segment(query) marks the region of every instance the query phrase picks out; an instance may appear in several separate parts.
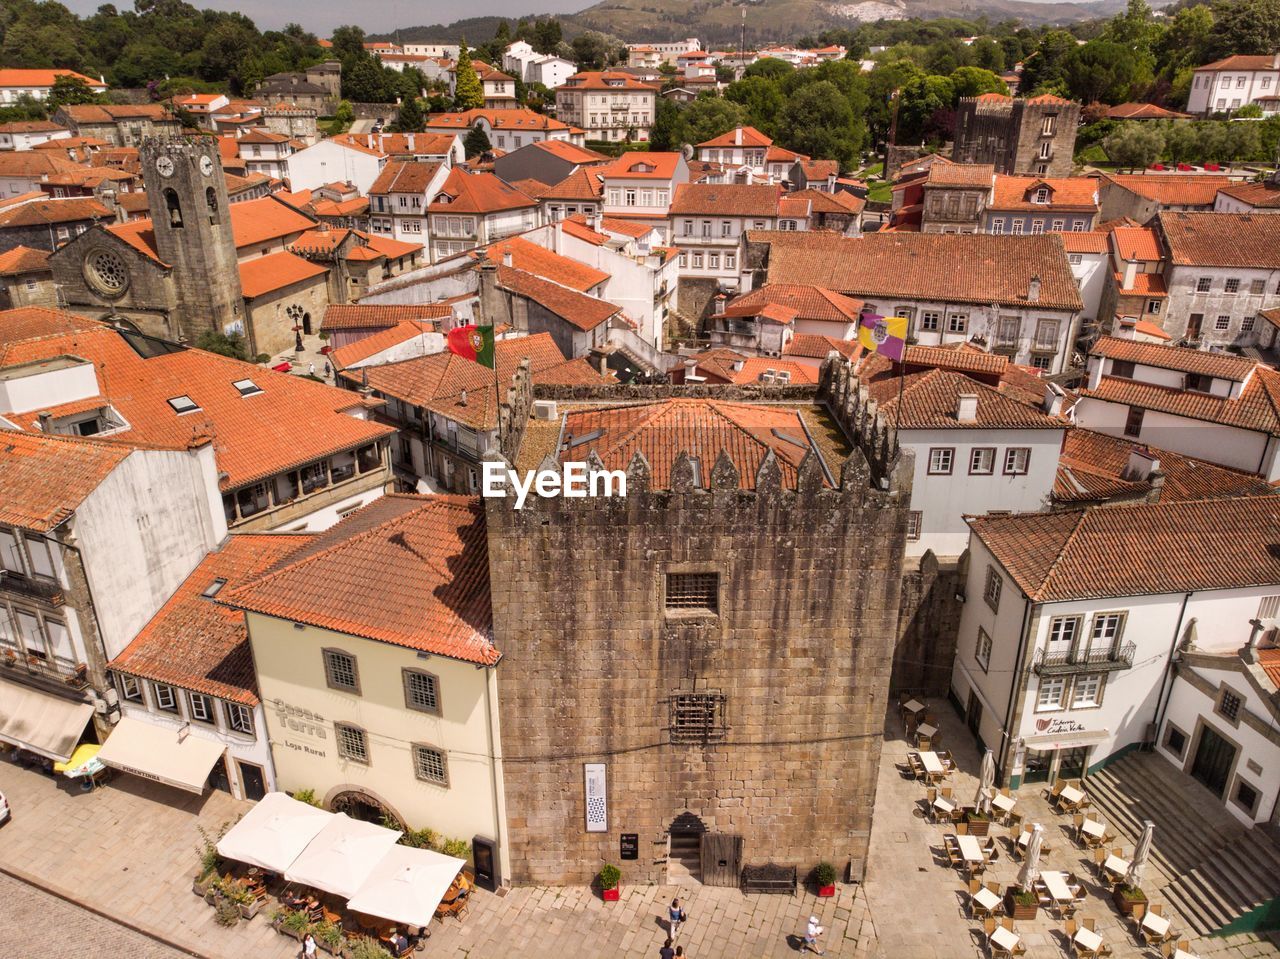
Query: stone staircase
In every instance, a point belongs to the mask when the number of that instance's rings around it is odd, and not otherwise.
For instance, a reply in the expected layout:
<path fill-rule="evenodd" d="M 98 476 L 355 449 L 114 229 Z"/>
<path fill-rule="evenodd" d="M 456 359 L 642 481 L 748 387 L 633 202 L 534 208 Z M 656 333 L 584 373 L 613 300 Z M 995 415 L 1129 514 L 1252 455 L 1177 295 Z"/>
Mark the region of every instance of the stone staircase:
<path fill-rule="evenodd" d="M 1087 789 L 1093 804 L 1120 835 L 1128 853 L 1149 819 L 1154 823 L 1152 862 L 1164 876 L 1149 871 L 1146 885 L 1153 886 L 1200 936 L 1223 929 L 1280 895 L 1280 845 L 1261 828 L 1249 829 L 1236 820 L 1208 790 L 1157 754 L 1133 752 L 1087 777 Z"/>

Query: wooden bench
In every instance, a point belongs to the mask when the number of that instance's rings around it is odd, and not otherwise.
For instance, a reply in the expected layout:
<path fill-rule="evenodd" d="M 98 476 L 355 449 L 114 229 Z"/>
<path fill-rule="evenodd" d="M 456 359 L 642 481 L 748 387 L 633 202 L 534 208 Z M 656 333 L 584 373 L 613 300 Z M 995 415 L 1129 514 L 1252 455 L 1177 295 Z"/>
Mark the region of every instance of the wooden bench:
<path fill-rule="evenodd" d="M 794 895 L 798 882 L 796 866 L 786 866 L 770 863 L 760 865 L 743 867 L 741 877 L 741 889 L 745 893 L 782 894 Z"/>

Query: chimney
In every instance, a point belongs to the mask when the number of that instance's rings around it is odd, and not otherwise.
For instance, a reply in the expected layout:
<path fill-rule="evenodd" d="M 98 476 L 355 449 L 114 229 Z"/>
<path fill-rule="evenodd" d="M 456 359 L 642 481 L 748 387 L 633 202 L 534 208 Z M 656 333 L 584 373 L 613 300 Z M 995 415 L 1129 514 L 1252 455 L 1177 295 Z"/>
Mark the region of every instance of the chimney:
<path fill-rule="evenodd" d="M 511 251 L 507 249 L 502 256 L 502 262 L 504 266 L 509 268 L 513 266 L 513 255 Z"/>
<path fill-rule="evenodd" d="M 745 365 L 745 360 L 741 359 L 735 359 L 731 365 L 734 372 L 741 372 Z"/>
<path fill-rule="evenodd" d="M 1060 415 L 1064 404 L 1065 394 L 1061 387 L 1051 382 L 1045 385 L 1042 407 L 1044 412 L 1049 415 Z"/>
<path fill-rule="evenodd" d="M 415 148 L 415 133 L 411 132 L 407 136 L 407 141 L 408 149 L 410 153 L 414 152 Z"/>
<path fill-rule="evenodd" d="M 598 233 L 602 231 L 602 223 L 603 217 L 601 212 L 597 209 L 592 211 L 588 216 L 588 224 L 592 230 Z"/>
<path fill-rule="evenodd" d="M 460 393 L 459 405 L 464 407 L 468 405 L 466 389 L 462 389 Z"/>
<path fill-rule="evenodd" d="M 1040 296 L 1041 280 L 1038 274 L 1032 276 L 1029 282 L 1027 298 L 1029 302 L 1038 302 Z"/>
<path fill-rule="evenodd" d="M 836 182 L 838 178 L 837 173 L 829 173 L 826 179 L 826 191 L 832 193 L 836 192 Z"/>
<path fill-rule="evenodd" d="M 1272 62 L 1272 69 L 1280 69 L 1280 52 L 1273 55 Z"/>
<path fill-rule="evenodd" d="M 734 129 L 734 145 L 739 147 L 742 143 L 742 129 L 743 128 L 739 127 Z"/>
<path fill-rule="evenodd" d="M 366 134 L 366 147 L 369 149 L 373 149 L 373 138 L 372 134 Z"/>
<path fill-rule="evenodd" d="M 1122 474 L 1123 478 L 1132 482 L 1142 482 L 1153 478 L 1160 470 L 1160 461 L 1147 448 L 1140 446 L 1135 446 L 1131 448 L 1128 460 Z"/>
<path fill-rule="evenodd" d="M 498 288 L 497 276 L 498 264 L 485 258 L 477 267 L 479 278 L 479 305 L 476 320 L 477 325 L 491 325 L 496 327 L 505 323 L 511 323 L 512 319 L 507 308 L 507 301 Z"/>
<path fill-rule="evenodd" d="M 1137 270 L 1137 262 L 1126 260 L 1124 269 L 1122 290 L 1131 290 L 1135 282 Z"/>
<path fill-rule="evenodd" d="M 978 394 L 964 393 L 957 396 L 956 418 L 958 422 L 967 423 L 975 422 L 977 416 L 978 400 Z"/>
<path fill-rule="evenodd" d="M 48 434 L 52 433 L 51 422 L 52 417 L 50 411 L 40 411 L 38 415 L 39 428 L 42 433 Z"/>

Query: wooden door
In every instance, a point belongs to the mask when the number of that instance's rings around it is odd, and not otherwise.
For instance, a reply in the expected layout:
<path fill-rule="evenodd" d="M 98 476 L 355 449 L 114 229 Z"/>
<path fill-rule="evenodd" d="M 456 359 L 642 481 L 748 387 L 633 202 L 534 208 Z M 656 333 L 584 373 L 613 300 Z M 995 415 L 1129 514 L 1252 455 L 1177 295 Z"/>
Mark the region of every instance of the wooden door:
<path fill-rule="evenodd" d="M 701 877 L 703 885 L 716 886 L 738 887 L 740 883 L 741 860 L 743 845 L 742 837 L 729 834 L 708 833 L 702 836 L 701 845 Z"/>
<path fill-rule="evenodd" d="M 1235 757 L 1235 747 L 1206 725 L 1202 730 L 1191 772 L 1192 776 L 1198 780 L 1216 795 L 1222 798 Z"/>

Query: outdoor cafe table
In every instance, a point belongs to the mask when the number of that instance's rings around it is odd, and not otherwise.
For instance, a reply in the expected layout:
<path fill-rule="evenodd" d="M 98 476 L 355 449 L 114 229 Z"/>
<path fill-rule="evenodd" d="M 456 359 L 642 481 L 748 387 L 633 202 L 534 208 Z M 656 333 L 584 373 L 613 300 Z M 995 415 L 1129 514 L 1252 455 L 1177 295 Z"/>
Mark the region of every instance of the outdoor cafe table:
<path fill-rule="evenodd" d="M 980 863 L 985 861 L 985 857 L 977 838 L 970 835 L 961 835 L 957 837 L 957 844 L 962 856 L 966 862 Z"/>
<path fill-rule="evenodd" d="M 955 803 L 943 796 L 937 796 L 932 803 L 933 807 L 942 813 L 948 815 L 954 811 L 956 807 Z"/>
<path fill-rule="evenodd" d="M 1067 883 L 1065 874 L 1057 871 L 1043 871 L 1040 877 L 1046 889 L 1055 902 L 1063 903 L 1072 901 L 1073 895 Z"/>
<path fill-rule="evenodd" d="M 1020 941 L 1020 937 L 1003 926 L 999 926 L 991 933 L 990 940 L 992 944 L 1005 951 L 1012 953 L 1018 945 Z"/>
<path fill-rule="evenodd" d="M 927 723 L 922 723 L 917 727 L 916 731 L 919 736 L 929 738 L 933 736 L 938 732 L 937 728 Z"/>
<path fill-rule="evenodd" d="M 1102 839 L 1105 834 L 1105 827 L 1103 823 L 1093 819 L 1084 819 L 1081 825 L 1081 832 L 1085 835 L 1097 839 Z"/>
<path fill-rule="evenodd" d="M 922 765 L 928 775 L 941 775 L 945 773 L 944 767 L 936 752 L 930 751 L 922 751 L 918 754 Z"/>
<path fill-rule="evenodd" d="M 925 705 L 913 699 L 911 699 L 902 705 L 902 709 L 906 712 L 912 714 L 916 714 L 926 709 Z"/>
<path fill-rule="evenodd" d="M 973 902 L 978 906 L 992 913 L 1002 902 L 1001 897 L 983 885 L 973 896 Z"/>
<path fill-rule="evenodd" d="M 1084 800 L 1085 794 L 1080 790 L 1071 786 L 1065 786 L 1060 793 L 1060 799 L 1065 803 L 1071 805 L 1077 805 Z"/>
<path fill-rule="evenodd" d="M 1119 876 L 1124 876 L 1128 871 L 1130 863 L 1127 861 L 1114 855 L 1109 855 L 1102 865 L 1106 871 Z"/>
<path fill-rule="evenodd" d="M 1141 922 L 1141 927 L 1155 936 L 1162 938 L 1168 933 L 1170 926 L 1170 920 L 1162 916 L 1148 911 L 1145 913 Z"/>
<path fill-rule="evenodd" d="M 1002 812 L 1008 812 L 1013 809 L 1016 804 L 1016 798 L 999 793 L 992 797 L 992 805 Z"/>
<path fill-rule="evenodd" d="M 1099 951 L 1103 942 L 1102 937 L 1095 932 L 1086 928 L 1080 928 L 1076 933 L 1073 941 L 1080 946 L 1086 951 L 1095 953 Z"/>
<path fill-rule="evenodd" d="M 1199 955 L 1180 949 L 1176 949 L 1171 959 L 1199 959 Z"/>

